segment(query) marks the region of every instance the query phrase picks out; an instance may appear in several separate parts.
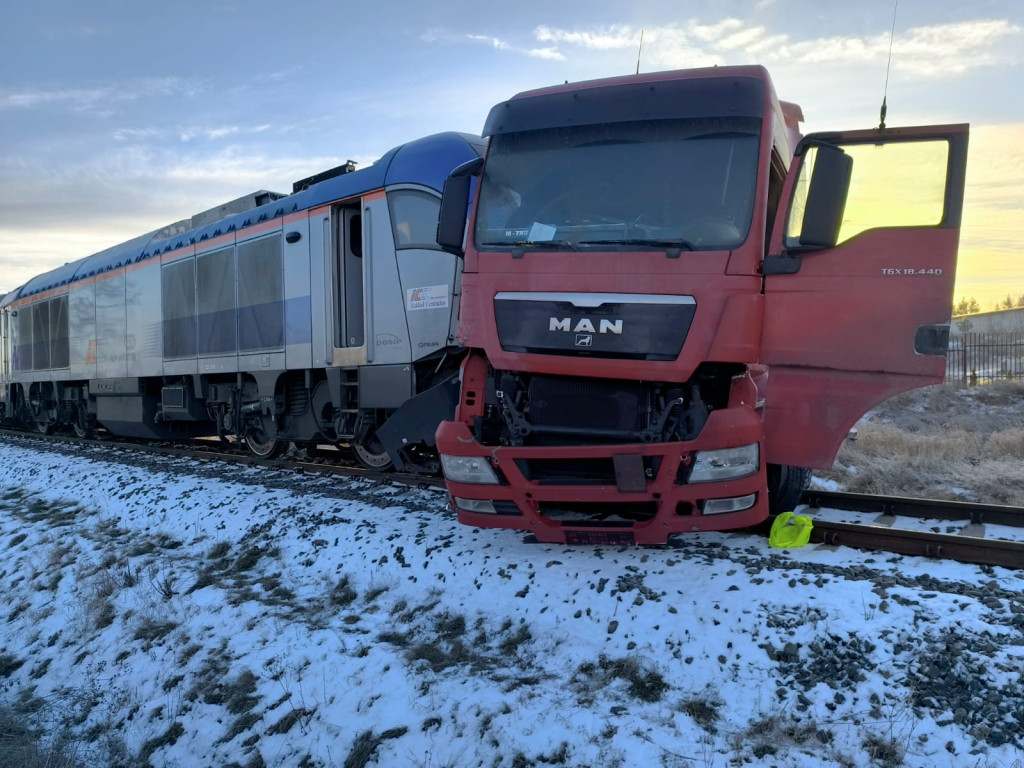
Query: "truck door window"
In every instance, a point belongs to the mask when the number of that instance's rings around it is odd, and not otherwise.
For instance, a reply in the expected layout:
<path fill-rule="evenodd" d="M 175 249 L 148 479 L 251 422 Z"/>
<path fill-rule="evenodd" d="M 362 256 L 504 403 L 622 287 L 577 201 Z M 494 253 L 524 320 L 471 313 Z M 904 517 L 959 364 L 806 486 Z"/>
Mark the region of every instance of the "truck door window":
<path fill-rule="evenodd" d="M 840 147 L 853 159 L 850 185 L 837 245 L 867 230 L 886 227 L 937 226 L 943 219 L 949 144 L 943 140 L 890 142 L 882 144 L 851 144 Z M 786 247 L 800 247 L 809 185 L 818 148 L 812 146 L 807 148 L 796 185 L 787 226 Z"/>
<path fill-rule="evenodd" d="M 778 149 L 773 147 L 771 158 L 767 204 L 767 219 L 766 217 L 764 252 L 767 253 L 771 237 L 772 224 L 775 220 L 777 210 L 785 180 L 786 168 Z"/>

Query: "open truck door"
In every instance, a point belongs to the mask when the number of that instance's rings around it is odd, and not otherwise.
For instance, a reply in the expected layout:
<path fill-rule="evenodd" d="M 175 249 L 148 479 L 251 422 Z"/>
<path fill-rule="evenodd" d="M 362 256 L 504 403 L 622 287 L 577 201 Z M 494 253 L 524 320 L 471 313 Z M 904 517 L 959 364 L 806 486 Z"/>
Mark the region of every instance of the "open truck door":
<path fill-rule="evenodd" d="M 968 125 L 953 125 L 810 134 L 801 141 L 786 181 L 767 256 L 763 264 L 765 303 L 761 361 L 769 366 L 764 415 L 768 463 L 829 469 L 848 430 L 873 406 L 900 392 L 944 380 L 965 177 Z"/>

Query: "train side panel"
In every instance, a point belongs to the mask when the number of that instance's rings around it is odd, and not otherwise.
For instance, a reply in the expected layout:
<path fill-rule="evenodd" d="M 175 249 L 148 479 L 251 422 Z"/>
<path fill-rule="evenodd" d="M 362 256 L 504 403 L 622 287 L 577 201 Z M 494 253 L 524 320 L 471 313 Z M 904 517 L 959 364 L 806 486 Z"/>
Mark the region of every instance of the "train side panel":
<path fill-rule="evenodd" d="M 194 375 L 200 373 L 196 354 L 195 283 L 196 275 L 195 246 L 188 246 L 161 255 L 161 285 L 163 374 L 167 377 Z"/>
<path fill-rule="evenodd" d="M 318 369 L 332 364 L 332 335 L 330 315 L 332 274 L 331 259 L 331 208 L 327 205 L 309 212 L 309 262 L 310 282 L 311 334 L 310 348 L 313 366 Z"/>
<path fill-rule="evenodd" d="M 411 351 L 408 326 L 401 299 L 402 293 L 387 201 L 384 196 L 369 196 L 364 200 L 362 224 L 368 253 L 364 251 L 364 294 L 367 298 L 366 330 L 367 362 L 374 365 L 406 364 L 411 362 Z"/>
<path fill-rule="evenodd" d="M 96 325 L 95 354 L 97 363 L 96 374 L 97 378 L 124 378 L 128 376 L 126 337 L 127 339 L 126 284 L 124 270 L 117 270 L 95 282 Z"/>
<path fill-rule="evenodd" d="M 127 332 L 125 345 L 127 358 L 127 374 L 134 377 L 146 377 L 161 376 L 163 369 L 161 306 L 161 285 L 159 264 L 147 263 L 127 270 L 125 277 L 126 314 Z"/>
<path fill-rule="evenodd" d="M 96 377 L 97 361 L 95 287 L 94 281 L 86 281 L 72 286 L 69 292 L 69 317 L 70 321 L 69 334 L 70 365 L 69 378 L 73 380 L 88 380 Z"/>
<path fill-rule="evenodd" d="M 448 346 L 452 312 L 452 299 L 458 263 L 453 255 L 438 250 L 416 249 L 407 249 L 398 252 L 397 257 L 401 279 L 403 305 L 407 315 L 413 361 L 418 360 L 435 353 Z"/>
<path fill-rule="evenodd" d="M 448 346 L 453 314 L 455 281 L 460 263 L 454 255 L 439 249 L 436 243 L 436 230 L 441 197 L 434 191 L 413 185 L 399 185 L 387 192 L 392 233 L 401 284 L 401 296 L 408 327 L 411 359 L 415 361 L 435 353 Z"/>
<path fill-rule="evenodd" d="M 201 374 L 220 374 L 237 372 L 239 366 L 236 315 L 236 248 L 234 242 L 227 242 L 206 250 L 198 249 L 196 256 L 196 282 L 197 290 L 196 307 L 198 368 Z"/>
<path fill-rule="evenodd" d="M 304 211 L 301 216 L 294 217 L 285 222 L 285 238 L 283 247 L 284 311 L 284 327 L 286 367 L 292 371 L 313 367 L 312 341 L 311 266 L 312 258 L 309 217 Z"/>

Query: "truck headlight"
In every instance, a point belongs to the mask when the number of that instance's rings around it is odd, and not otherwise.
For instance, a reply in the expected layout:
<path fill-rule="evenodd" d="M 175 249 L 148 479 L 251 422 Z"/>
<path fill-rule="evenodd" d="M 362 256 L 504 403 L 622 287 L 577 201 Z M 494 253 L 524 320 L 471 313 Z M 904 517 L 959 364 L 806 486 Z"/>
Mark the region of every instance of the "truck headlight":
<path fill-rule="evenodd" d="M 443 455 L 440 456 L 445 476 L 451 481 L 470 484 L 498 484 L 498 478 L 486 457 Z"/>
<path fill-rule="evenodd" d="M 756 442 L 745 446 L 709 451 L 696 452 L 689 478 L 689 483 L 697 483 L 729 480 L 745 477 L 756 473 L 759 468 L 759 447 Z"/>

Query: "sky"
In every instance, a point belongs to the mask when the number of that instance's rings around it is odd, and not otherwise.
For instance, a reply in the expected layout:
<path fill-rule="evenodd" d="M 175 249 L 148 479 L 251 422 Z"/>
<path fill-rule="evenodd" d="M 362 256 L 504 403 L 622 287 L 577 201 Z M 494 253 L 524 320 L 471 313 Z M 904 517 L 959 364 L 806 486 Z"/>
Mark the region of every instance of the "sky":
<path fill-rule="evenodd" d="M 158 766 L 234 765 L 453 768 L 562 765 L 566 768 L 694 768 L 735 765 L 787 768 L 1016 768 L 1024 755 L 1024 682 L 1020 674 L 1020 631 L 1024 572 L 817 545 L 772 551 L 763 536 L 743 532 L 688 534 L 663 547 L 573 547 L 528 543 L 522 532 L 460 527 L 441 492 L 308 472 L 300 474 L 119 452 L 106 446 L 40 448 L 0 439 L 0 683 L 0 700 L 51 739 L 64 733 L 82 765 L 144 764 Z M 895 519 L 894 526 L 958 531 L 962 523 Z M 812 517 L 861 522 L 853 512 L 799 509 Z M 1024 532 L 987 525 L 989 537 Z"/>
<path fill-rule="evenodd" d="M 984 309 L 1008 294 L 1024 294 L 1024 272 L 1019 266 L 1024 238 L 1024 101 L 1018 93 L 1024 70 L 1024 5 L 1016 0 L 902 0 L 894 10 L 893 0 L 840 3 L 815 0 L 639 0 L 626 4 L 527 0 L 499 5 L 451 0 L 431 4 L 402 0 L 361 3 L 320 0 L 160 3 L 42 1 L 5 7 L 0 48 L 0 294 L 38 274 L 258 189 L 289 192 L 293 181 L 351 159 L 363 167 L 399 143 L 447 129 L 479 134 L 490 106 L 518 92 L 547 85 L 631 73 L 644 72 L 700 66 L 758 63 L 770 69 L 780 98 L 802 105 L 808 131 L 874 127 L 886 92 L 889 126 L 971 122 L 972 128 L 957 297 L 976 297 Z M 886 68 L 893 27 L 891 70 Z"/>

